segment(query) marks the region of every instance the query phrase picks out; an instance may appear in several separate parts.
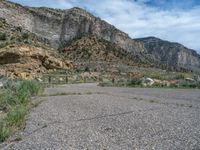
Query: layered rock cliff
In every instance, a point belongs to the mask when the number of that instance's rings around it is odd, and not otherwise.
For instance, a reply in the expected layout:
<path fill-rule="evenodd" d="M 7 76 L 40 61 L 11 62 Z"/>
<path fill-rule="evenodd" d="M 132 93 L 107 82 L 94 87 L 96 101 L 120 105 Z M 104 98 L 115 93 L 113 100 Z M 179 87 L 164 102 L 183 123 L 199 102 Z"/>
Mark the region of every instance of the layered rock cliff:
<path fill-rule="evenodd" d="M 145 38 L 135 39 L 139 42 L 145 43 L 144 44 L 144 45 L 149 54 L 151 54 L 154 58 L 160 62 L 171 65 L 177 65 L 185 68 L 196 69 L 200 69 L 200 54 L 199 56 L 195 50 L 193 50 L 189 49 L 182 45 L 178 43 L 168 42 L 170 41 L 165 41 L 155 37 L 149 37 Z"/>
<path fill-rule="evenodd" d="M 113 26 L 102 20 L 90 14 L 84 10 L 79 8 L 74 8 L 66 10 L 62 10 L 46 8 L 36 8 L 26 7 L 6 1 L 2 1 L 0 4 L 0 17 L 5 18 L 7 22 L 14 24 L 16 26 L 20 26 L 31 32 L 36 34 L 51 41 L 53 47 L 57 47 L 61 43 L 72 39 L 83 34 L 88 33 L 97 35 L 97 36 L 113 43 L 117 44 L 124 49 L 128 51 L 137 52 L 146 51 L 141 43 L 133 40 L 125 33 L 119 30 Z"/>
<path fill-rule="evenodd" d="M 49 71 L 57 69 L 61 69 L 66 71 L 73 68 L 73 66 L 71 62 L 64 59 L 58 54 L 56 50 L 51 48 L 47 42 L 34 34 L 23 29 L 18 27 L 16 27 L 6 23 L 5 19 L 0 19 L 0 75 L 7 76 L 12 76 L 13 78 L 17 78 L 17 77 L 29 79 L 31 78 L 35 78 L 40 76 L 44 73 L 48 73 Z"/>
<path fill-rule="evenodd" d="M 0 49 L 0 68 L 1 70 L 5 70 L 5 75 L 15 77 L 26 78 L 28 79 L 38 77 L 38 76 L 48 72 L 48 70 L 55 69 L 63 69 L 67 70 L 73 67 L 73 65 L 69 62 L 65 61 L 44 49 L 28 45 L 12 45 L 12 47 L 7 47 Z"/>

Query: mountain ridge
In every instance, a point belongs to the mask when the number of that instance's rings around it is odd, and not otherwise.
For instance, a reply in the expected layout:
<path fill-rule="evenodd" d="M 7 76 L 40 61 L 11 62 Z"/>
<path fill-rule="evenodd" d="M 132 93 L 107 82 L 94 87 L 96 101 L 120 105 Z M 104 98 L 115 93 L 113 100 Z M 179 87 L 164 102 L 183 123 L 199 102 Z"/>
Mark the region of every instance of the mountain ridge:
<path fill-rule="evenodd" d="M 176 42 L 172 42 L 165 40 L 160 39 L 155 37 L 147 37 L 143 38 L 136 39 L 134 40 L 139 41 L 143 42 L 148 52 L 148 53 L 152 54 L 155 58 L 161 62 L 171 65 L 176 64 L 179 66 L 187 67 L 188 68 L 192 68 L 196 70 L 200 68 L 200 55 L 194 50 L 188 48 L 181 44 Z"/>
<path fill-rule="evenodd" d="M 15 8 L 9 6 L 12 6 L 12 2 L 3 1 L 0 5 L 3 9 L 0 17 L 6 18 L 8 23 L 13 23 L 17 26 L 21 26 L 26 29 L 30 31 L 51 41 L 54 46 L 58 47 L 58 43 L 70 40 L 74 38 L 79 34 L 84 33 L 90 33 L 95 34 L 104 39 L 117 44 L 123 48 L 130 51 L 144 51 L 143 45 L 133 40 L 125 33 L 119 30 L 113 26 L 102 20 L 98 17 L 96 17 L 80 8 L 78 10 L 77 7 L 70 9 L 66 10 L 62 10 L 56 13 L 56 17 L 54 16 L 55 12 L 48 15 L 44 15 L 39 8 L 29 7 L 24 7 L 21 5 L 17 5 L 18 12 Z M 14 18 L 11 16 L 14 14 L 19 17 Z M 67 35 L 66 33 L 67 28 Z"/>
<path fill-rule="evenodd" d="M 24 6 L 7 1 L 2 1 L 0 4 L 0 17 L 6 19 L 7 22 L 16 26 L 19 26 L 37 35 L 38 36 L 48 40 L 54 48 L 57 48 L 64 43 L 81 36 L 83 34 L 91 34 L 117 45 L 128 52 L 131 52 L 131 55 L 139 57 L 145 56 L 152 60 L 152 63 L 157 64 L 158 62 L 164 64 L 173 66 L 182 67 L 189 70 L 194 69 L 196 70 L 200 68 L 200 55 L 193 50 L 189 49 L 178 43 L 174 43 L 167 41 L 162 40 L 155 37 L 142 38 L 136 39 L 132 38 L 126 33 L 121 31 L 114 26 L 84 10 L 84 9 L 76 7 L 69 9 L 61 10 L 63 9 L 56 9 L 44 7 L 30 7 Z M 154 39 L 154 42 L 151 40 Z"/>

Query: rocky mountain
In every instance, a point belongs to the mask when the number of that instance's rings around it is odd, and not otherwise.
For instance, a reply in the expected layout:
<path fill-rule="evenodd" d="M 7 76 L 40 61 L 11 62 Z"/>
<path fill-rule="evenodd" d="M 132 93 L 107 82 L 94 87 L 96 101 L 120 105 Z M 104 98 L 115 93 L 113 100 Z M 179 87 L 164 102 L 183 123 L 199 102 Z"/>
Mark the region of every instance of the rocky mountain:
<path fill-rule="evenodd" d="M 124 49 L 128 51 L 143 51 L 145 50 L 142 44 L 131 39 L 126 33 L 122 32 L 113 26 L 102 20 L 94 16 L 82 9 L 78 8 L 74 8 L 66 10 L 53 9 L 47 8 L 36 8 L 26 7 L 6 1 L 1 1 L 0 6 L 0 17 L 5 18 L 8 23 L 11 23 L 16 26 L 20 26 L 29 31 L 39 36 L 47 39 L 51 42 L 53 47 L 57 46 L 58 47 L 60 43 L 70 40 L 85 33 L 95 34 L 99 37 L 109 41 L 117 44 Z"/>
<path fill-rule="evenodd" d="M 125 66 L 147 68 L 160 68 L 164 70 L 177 71 L 189 71 L 187 69 L 173 65 L 174 64 L 169 65 L 162 63 L 150 54 L 146 52 L 146 53 L 142 52 L 138 53 L 130 52 L 122 48 L 116 44 L 115 44 L 91 34 L 85 34 L 81 36 L 67 42 L 59 47 L 59 51 L 61 55 L 65 57 L 66 59 L 70 60 L 76 64 L 75 66 L 79 66 L 78 69 L 84 68 L 88 68 L 86 67 L 90 66 L 91 70 L 98 70 L 96 71 L 103 70 L 107 70 L 115 68 L 114 70 L 122 70 L 119 68 L 124 68 Z M 100 69 L 95 69 L 96 67 L 95 66 L 99 65 L 99 63 L 106 67 L 97 67 Z"/>
<path fill-rule="evenodd" d="M 146 67 L 159 67 L 163 69 L 174 68 L 184 68 L 184 70 L 196 69 L 200 69 L 200 57 L 196 52 L 176 43 L 172 43 L 155 38 L 132 39 L 126 34 L 108 23 L 80 8 L 75 8 L 64 10 L 40 7 L 40 8 L 27 7 L 7 1 L 3 0 L 0 3 L 0 18 L 4 18 L 8 24 L 10 24 L 30 32 L 39 38 L 45 43 L 50 45 L 54 48 L 59 49 L 62 53 L 65 52 L 65 58 L 75 61 L 78 59 L 89 59 L 98 61 L 100 60 L 122 62 L 132 65 L 139 64 L 146 64 Z"/>
<path fill-rule="evenodd" d="M 41 75 L 55 69 L 63 69 L 68 70 L 72 68 L 73 68 L 72 62 L 64 60 L 55 50 L 50 47 L 49 48 L 48 42 L 25 30 L 24 29 L 7 24 L 5 20 L 4 19 L 0 19 L 0 76 L 2 75 L 6 76 L 10 76 L 14 78 L 20 77 L 21 78 L 27 78 L 27 79 L 39 77 Z"/>
<path fill-rule="evenodd" d="M 193 69 L 200 69 L 200 55 L 194 50 L 189 49 L 182 45 L 178 43 L 175 43 L 159 39 L 160 38 L 152 37 L 148 37 L 146 38 L 135 39 L 136 41 L 144 43 L 144 45 L 149 54 L 150 54 L 155 57 L 154 58 L 160 62 L 164 63 L 164 64 L 181 66 L 181 67 Z"/>
<path fill-rule="evenodd" d="M 105 61 L 109 62 L 122 63 L 130 65 L 143 65 L 151 63 L 151 60 L 145 57 L 146 55 L 143 56 L 142 53 L 137 55 L 122 48 L 116 44 L 109 42 L 108 41 L 91 34 L 86 34 L 84 35 L 69 41 L 60 47 L 60 52 L 62 52 L 65 56 L 65 58 L 67 58 L 74 61 L 74 62 L 79 61 Z"/>

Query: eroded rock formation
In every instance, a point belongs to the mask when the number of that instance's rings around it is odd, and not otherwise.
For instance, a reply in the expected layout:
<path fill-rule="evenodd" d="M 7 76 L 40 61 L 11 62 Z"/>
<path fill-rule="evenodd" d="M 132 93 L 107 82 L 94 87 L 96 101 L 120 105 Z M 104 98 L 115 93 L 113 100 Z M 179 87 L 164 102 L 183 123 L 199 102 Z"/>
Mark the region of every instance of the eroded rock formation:
<path fill-rule="evenodd" d="M 5 70 L 7 76 L 17 77 L 26 78 L 33 78 L 37 77 L 42 74 L 47 72 L 52 69 L 65 69 L 67 70 L 72 68 L 73 67 L 72 63 L 61 59 L 62 58 L 57 57 L 54 53 L 49 52 L 49 51 L 42 48 L 40 48 L 28 45 L 19 45 L 21 46 L 14 45 L 16 46 L 9 47 L 9 46 L 4 48 L 0 50 L 0 68 L 1 70 Z"/>

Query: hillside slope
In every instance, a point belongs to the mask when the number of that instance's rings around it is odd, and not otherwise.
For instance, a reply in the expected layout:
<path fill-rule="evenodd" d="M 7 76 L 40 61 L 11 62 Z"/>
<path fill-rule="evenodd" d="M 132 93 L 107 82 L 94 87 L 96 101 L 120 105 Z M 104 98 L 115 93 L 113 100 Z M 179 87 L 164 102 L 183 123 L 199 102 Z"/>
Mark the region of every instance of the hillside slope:
<path fill-rule="evenodd" d="M 125 66 L 135 67 L 156 68 L 160 68 L 164 70 L 177 71 L 190 71 L 182 67 L 180 67 L 172 64 L 160 63 L 160 61 L 151 54 L 142 52 L 137 54 L 135 53 L 129 52 L 123 49 L 116 44 L 107 41 L 101 38 L 99 38 L 95 35 L 90 34 L 86 34 L 79 37 L 69 41 L 60 47 L 59 50 L 62 56 L 63 56 L 68 60 L 70 60 L 76 64 L 83 67 L 87 67 L 89 62 L 94 64 L 103 63 L 104 65 L 108 65 L 107 69 L 106 70 L 110 68 L 113 68 L 113 66 Z"/>
<path fill-rule="evenodd" d="M 146 57 L 141 54 L 135 55 L 131 52 L 126 51 L 116 44 L 114 44 L 103 39 L 99 38 L 95 35 L 89 34 L 81 36 L 80 37 L 72 40 L 66 43 L 60 48 L 60 52 L 63 52 L 66 58 L 67 58 L 74 61 L 74 62 L 79 61 L 86 61 L 88 60 L 93 61 L 97 61 L 118 62 L 131 65 L 147 64 L 152 62 L 152 60 L 148 60 Z"/>

